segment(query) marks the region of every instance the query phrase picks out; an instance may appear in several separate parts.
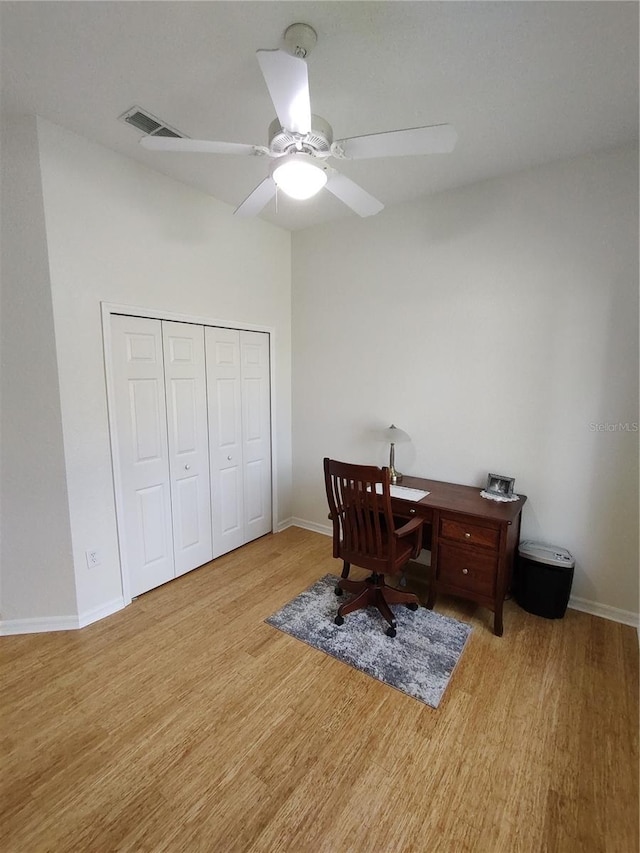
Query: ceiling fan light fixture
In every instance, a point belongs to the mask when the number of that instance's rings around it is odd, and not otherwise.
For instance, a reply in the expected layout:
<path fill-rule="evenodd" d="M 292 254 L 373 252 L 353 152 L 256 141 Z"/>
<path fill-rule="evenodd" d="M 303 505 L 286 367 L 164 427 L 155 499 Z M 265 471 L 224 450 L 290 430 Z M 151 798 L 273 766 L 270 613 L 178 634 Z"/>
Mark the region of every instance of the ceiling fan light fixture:
<path fill-rule="evenodd" d="M 276 160 L 272 166 L 271 175 L 277 187 L 288 196 L 297 200 L 304 200 L 313 197 L 323 188 L 327 181 L 326 167 L 310 155 L 302 153 L 293 153 Z"/>

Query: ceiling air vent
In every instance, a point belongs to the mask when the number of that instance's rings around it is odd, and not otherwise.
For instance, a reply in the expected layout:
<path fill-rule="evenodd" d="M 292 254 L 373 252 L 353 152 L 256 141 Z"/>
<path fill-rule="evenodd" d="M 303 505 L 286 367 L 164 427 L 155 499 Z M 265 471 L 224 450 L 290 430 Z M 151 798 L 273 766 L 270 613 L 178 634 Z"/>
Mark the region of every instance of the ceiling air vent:
<path fill-rule="evenodd" d="M 131 125 L 145 134 L 150 135 L 166 137 L 184 138 L 184 135 L 170 126 L 165 122 L 137 106 L 133 106 L 119 117 L 119 119 Z"/>

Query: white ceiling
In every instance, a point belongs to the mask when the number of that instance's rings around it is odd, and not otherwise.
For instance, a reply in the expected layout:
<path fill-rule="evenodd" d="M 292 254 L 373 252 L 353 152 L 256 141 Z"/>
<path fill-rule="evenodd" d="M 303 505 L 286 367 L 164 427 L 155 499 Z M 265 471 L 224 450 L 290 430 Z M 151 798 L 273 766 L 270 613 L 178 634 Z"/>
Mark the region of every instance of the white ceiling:
<path fill-rule="evenodd" d="M 525 169 L 541 163 L 638 140 L 638 4 L 634 2 L 350 2 L 274 2 L 0 2 L 3 111 L 37 114 L 235 206 L 265 177 L 269 163 L 258 157 L 146 152 L 137 143 L 141 134 L 117 119 L 129 107 L 139 105 L 190 137 L 265 145 L 268 125 L 275 115 L 255 55 L 256 49 L 281 47 L 285 27 L 298 20 L 313 25 L 319 41 L 308 61 L 313 112 L 330 121 L 336 138 L 421 125 L 451 123 L 460 135 L 454 154 L 332 163 L 388 206 L 443 190 Z M 355 214 L 325 191 L 311 201 L 270 203 L 261 216 L 283 227 L 296 229 Z"/>

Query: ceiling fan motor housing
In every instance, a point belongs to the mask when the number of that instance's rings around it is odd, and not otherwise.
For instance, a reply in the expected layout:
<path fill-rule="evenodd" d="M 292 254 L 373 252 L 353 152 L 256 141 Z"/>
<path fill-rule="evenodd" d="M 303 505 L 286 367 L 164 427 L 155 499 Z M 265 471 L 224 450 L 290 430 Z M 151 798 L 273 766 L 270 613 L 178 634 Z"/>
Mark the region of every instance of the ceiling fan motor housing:
<path fill-rule="evenodd" d="M 269 125 L 269 147 L 272 154 L 281 155 L 298 150 L 317 156 L 326 156 L 330 155 L 333 138 L 333 132 L 329 122 L 316 115 L 311 115 L 312 128 L 309 133 L 303 136 L 289 131 L 281 126 L 280 122 L 277 118 Z"/>

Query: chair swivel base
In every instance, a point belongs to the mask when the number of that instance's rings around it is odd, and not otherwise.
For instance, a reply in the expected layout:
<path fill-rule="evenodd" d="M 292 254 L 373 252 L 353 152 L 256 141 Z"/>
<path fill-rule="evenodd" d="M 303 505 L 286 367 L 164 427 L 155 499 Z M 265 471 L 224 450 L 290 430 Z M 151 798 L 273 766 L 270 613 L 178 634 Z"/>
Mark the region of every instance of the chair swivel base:
<path fill-rule="evenodd" d="M 412 610 L 418 610 L 419 601 L 416 595 L 387 586 L 384 580 L 384 575 L 374 573 L 363 581 L 352 581 L 341 577 L 336 588 L 336 594 L 340 594 L 344 591 L 353 593 L 355 597 L 340 606 L 334 621 L 338 625 L 343 625 L 345 616 L 354 611 L 372 606 L 376 607 L 389 624 L 386 633 L 390 638 L 396 636 L 397 624 L 389 605 L 394 604 L 405 604 Z"/>

